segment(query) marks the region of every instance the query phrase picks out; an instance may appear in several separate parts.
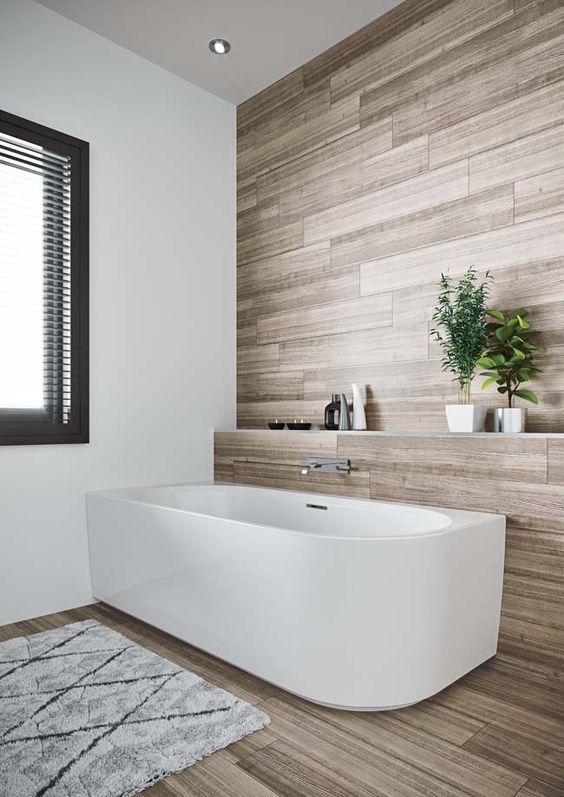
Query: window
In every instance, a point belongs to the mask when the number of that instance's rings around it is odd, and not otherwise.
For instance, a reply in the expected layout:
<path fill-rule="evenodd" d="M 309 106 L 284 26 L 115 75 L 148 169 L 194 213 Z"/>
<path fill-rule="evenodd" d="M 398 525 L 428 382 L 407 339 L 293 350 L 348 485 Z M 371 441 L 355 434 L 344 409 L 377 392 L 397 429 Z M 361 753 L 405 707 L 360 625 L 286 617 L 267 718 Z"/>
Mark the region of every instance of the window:
<path fill-rule="evenodd" d="M 88 143 L 0 111 L 0 444 L 7 445 L 46 443 L 88 443 Z"/>

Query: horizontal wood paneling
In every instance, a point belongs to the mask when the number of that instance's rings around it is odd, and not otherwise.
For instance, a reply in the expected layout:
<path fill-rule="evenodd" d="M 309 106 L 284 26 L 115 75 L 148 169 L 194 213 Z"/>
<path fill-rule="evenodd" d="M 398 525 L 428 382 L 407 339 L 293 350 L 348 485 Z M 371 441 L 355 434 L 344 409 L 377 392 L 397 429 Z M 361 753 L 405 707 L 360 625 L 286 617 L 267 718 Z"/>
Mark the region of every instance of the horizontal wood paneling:
<path fill-rule="evenodd" d="M 376 294 L 369 297 L 361 297 L 345 301 L 337 301 L 326 304 L 318 304 L 305 309 L 293 310 L 288 312 L 259 317 L 257 321 L 257 339 L 259 344 L 305 339 L 343 332 L 375 329 L 392 325 L 392 294 Z"/>
<path fill-rule="evenodd" d="M 543 403 L 529 412 L 529 429 L 541 431 L 564 429 L 564 381 L 560 379 L 564 342 L 554 314 L 540 312 L 540 305 L 562 301 L 564 246 L 564 9 L 561 0 L 409 0 L 244 104 L 238 114 L 238 345 L 241 351 L 238 418 L 241 423 L 264 426 L 277 405 L 321 425 L 322 415 L 308 415 L 337 389 L 351 391 L 344 380 L 352 374 L 365 391 L 369 423 L 388 430 L 444 430 L 443 401 L 455 398 L 452 382 L 441 372 L 437 346 L 425 346 L 423 328 L 414 336 L 405 332 L 431 320 L 441 271 L 457 277 L 471 265 L 495 275 L 490 301 L 506 309 L 515 305 L 533 307 L 543 325 L 542 375 L 536 384 Z M 476 401 L 497 404 L 496 393 L 480 394 Z"/>
<path fill-rule="evenodd" d="M 331 244 L 331 263 L 335 266 L 365 261 L 417 248 L 492 230 L 512 224 L 514 216 L 514 195 L 513 186 L 509 185 L 473 196 L 446 203 L 397 218 L 390 221 L 367 227 L 357 232 L 333 238 Z"/>
<path fill-rule="evenodd" d="M 540 132 L 511 142 L 484 153 L 470 157 L 470 192 L 474 193 L 499 185 L 511 184 L 528 177 L 559 169 L 564 161 L 564 125 L 557 125 Z"/>
<path fill-rule="evenodd" d="M 515 183 L 515 222 L 527 221 L 547 215 L 564 212 L 564 168 L 559 168 Z"/>
<path fill-rule="evenodd" d="M 306 244 L 328 239 L 370 226 L 383 221 L 455 200 L 468 195 L 468 162 L 464 160 L 403 181 L 398 184 L 341 204 L 337 204 L 331 209 L 306 217 L 304 221 L 304 236 Z"/>
<path fill-rule="evenodd" d="M 431 133 L 429 137 L 429 161 L 432 168 L 468 155 L 489 150 L 521 137 L 562 122 L 564 118 L 564 81 L 559 81 L 520 97 L 510 102 L 503 103 L 483 113 L 469 117 L 454 125 L 450 125 L 439 131 Z"/>
<path fill-rule="evenodd" d="M 216 479 L 297 490 L 359 496 L 382 500 L 498 512 L 507 516 L 506 556 L 499 657 L 518 671 L 530 671 L 550 680 L 561 678 L 564 654 L 564 441 L 539 437 L 378 435 L 325 432 L 279 432 L 242 431 L 215 434 Z M 352 460 L 351 479 L 331 474 L 300 475 L 300 465 L 311 456 L 336 456 Z"/>
<path fill-rule="evenodd" d="M 545 218 L 504 227 L 500 229 L 415 250 L 361 264 L 361 291 L 363 295 L 407 288 L 428 282 L 430 277 L 437 280 L 447 264 L 449 273 L 454 276 L 461 276 L 471 262 L 479 271 L 489 269 L 494 275 L 497 270 L 541 260 L 558 258 L 564 255 L 564 214 L 557 214 Z M 532 294 L 529 303 L 536 299 Z"/>

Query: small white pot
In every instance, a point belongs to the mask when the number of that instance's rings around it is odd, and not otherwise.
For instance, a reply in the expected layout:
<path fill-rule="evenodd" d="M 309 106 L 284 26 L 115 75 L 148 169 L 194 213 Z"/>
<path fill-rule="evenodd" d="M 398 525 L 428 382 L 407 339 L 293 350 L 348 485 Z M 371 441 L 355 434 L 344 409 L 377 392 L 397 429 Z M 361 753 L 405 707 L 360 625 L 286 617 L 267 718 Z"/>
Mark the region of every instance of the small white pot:
<path fill-rule="evenodd" d="M 521 433 L 525 431 L 526 417 L 526 408 L 496 408 L 494 414 L 494 431 L 511 434 L 512 433 Z"/>
<path fill-rule="evenodd" d="M 487 407 L 480 405 L 466 404 L 454 404 L 452 405 L 446 405 L 445 408 L 448 426 L 450 432 L 466 433 L 479 432 L 483 432 L 487 413 Z"/>

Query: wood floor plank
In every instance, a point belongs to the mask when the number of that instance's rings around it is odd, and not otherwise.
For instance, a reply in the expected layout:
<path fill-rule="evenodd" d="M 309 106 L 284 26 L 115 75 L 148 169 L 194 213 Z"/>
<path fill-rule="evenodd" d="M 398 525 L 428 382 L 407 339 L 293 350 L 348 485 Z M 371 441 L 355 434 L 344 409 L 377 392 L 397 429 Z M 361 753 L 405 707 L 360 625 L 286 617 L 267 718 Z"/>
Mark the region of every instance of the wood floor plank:
<path fill-rule="evenodd" d="M 561 789 L 550 786 L 534 779 L 530 779 L 518 793 L 516 797 L 564 797 L 564 788 Z"/>
<path fill-rule="evenodd" d="M 144 792 L 149 797 L 243 797 L 280 797 L 277 793 L 268 788 L 219 753 L 208 757 L 189 768 L 168 778 L 164 782 Z"/>
<path fill-rule="evenodd" d="M 352 771 L 345 776 L 338 774 L 313 759 L 298 748 L 283 741 L 277 741 L 268 747 L 248 757 L 238 764 L 241 768 L 283 797 L 329 797 L 380 797 L 379 793 L 359 782 Z"/>
<path fill-rule="evenodd" d="M 379 745 L 370 744 L 367 735 L 349 733 L 331 720 L 331 714 L 323 717 L 309 710 L 311 705 L 294 697 L 267 700 L 261 707 L 271 716 L 273 732 L 288 743 L 307 751 L 310 757 L 331 771 L 343 776 L 350 772 L 366 787 L 375 789 L 382 797 L 434 797 L 467 797 L 468 793 L 451 784 L 424 771 L 402 757 L 398 758 Z M 377 719 L 378 715 L 370 715 Z"/>
<path fill-rule="evenodd" d="M 468 755 L 465 749 L 404 723 L 391 712 L 370 714 L 351 712 L 341 712 L 310 704 L 307 708 L 307 713 L 335 727 L 346 737 L 350 735 L 361 740 L 377 750 L 404 762 L 438 782 L 442 781 L 456 790 L 485 797 L 512 797 L 526 783 L 527 778 L 502 765 L 494 764 L 480 755 L 472 754 Z M 275 733 L 283 734 L 276 721 L 280 713 L 272 712 Z M 291 696 L 284 700 L 295 708 L 296 701 Z M 267 707 L 280 704 L 277 699 L 267 701 Z"/>
<path fill-rule="evenodd" d="M 513 730 L 503 729 L 489 724 L 463 745 L 465 749 L 482 756 L 487 752 L 488 759 L 496 761 L 503 765 L 520 772 L 529 777 L 534 777 L 558 788 L 564 788 L 564 747 L 557 748 L 552 746 L 548 740 L 538 741 L 533 739 L 528 735 L 522 735 Z"/>
<path fill-rule="evenodd" d="M 562 797 L 564 730 L 558 697 L 561 692 L 560 681 L 548 681 L 497 657 L 431 699 L 401 711 L 380 713 L 344 712 L 321 707 L 292 696 L 106 605 L 98 604 L 0 627 L 0 639 L 93 618 L 243 698 L 258 704 L 273 719 L 270 726 L 165 779 L 146 792 L 155 797 L 321 797 L 509 797 Z M 233 440 L 225 437 L 226 455 L 232 452 Z M 256 445 L 261 435 L 250 433 Z"/>

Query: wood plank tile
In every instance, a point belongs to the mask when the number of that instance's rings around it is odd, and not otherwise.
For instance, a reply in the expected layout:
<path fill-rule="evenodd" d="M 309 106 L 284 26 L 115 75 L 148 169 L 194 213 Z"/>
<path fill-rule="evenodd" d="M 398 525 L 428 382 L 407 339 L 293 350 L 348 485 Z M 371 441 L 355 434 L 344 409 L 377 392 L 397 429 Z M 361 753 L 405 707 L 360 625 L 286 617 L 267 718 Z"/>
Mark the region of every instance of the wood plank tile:
<path fill-rule="evenodd" d="M 242 797 L 277 797 L 277 794 L 245 772 L 237 765 L 229 761 L 221 753 L 210 756 L 146 791 L 147 797 L 190 797 Z"/>
<path fill-rule="evenodd" d="M 464 41 L 474 37 L 482 30 L 486 29 L 513 15 L 513 6 L 511 0 L 497 0 L 487 4 L 480 0 L 456 0 L 440 13 L 423 19 L 422 24 L 407 30 L 401 35 L 396 36 L 352 62 L 350 66 L 335 73 L 331 80 L 331 96 L 334 101 L 372 90 L 398 76 L 432 60 L 436 56 L 461 45 Z"/>
<path fill-rule="evenodd" d="M 261 260 L 294 249 L 302 248 L 304 244 L 303 222 L 300 220 L 266 229 L 258 230 L 238 239 L 237 248 L 237 260 L 239 266 L 257 260 Z"/>
<path fill-rule="evenodd" d="M 440 478 L 411 469 L 391 473 L 386 467 L 372 466 L 372 497 L 387 500 L 406 500 L 410 502 L 482 511 L 490 511 L 505 514 L 514 524 L 531 529 L 549 529 L 560 532 L 564 532 L 564 491 L 557 485 L 522 482 L 507 480 L 462 479 L 444 473 Z"/>
<path fill-rule="evenodd" d="M 548 441 L 548 481 L 551 483 L 564 485 L 564 440 L 553 439 Z"/>
<path fill-rule="evenodd" d="M 268 728 L 256 732 L 232 744 L 220 751 L 225 758 L 233 763 L 237 763 L 248 756 L 268 746 L 278 739 Z"/>
<path fill-rule="evenodd" d="M 557 258 L 564 256 L 564 214 L 557 214 L 549 217 L 506 227 L 497 230 L 479 234 L 368 262 L 361 265 L 361 295 L 401 289 L 438 280 L 442 271 L 448 270 L 452 276 L 458 276 L 466 270 L 470 261 L 479 270 L 489 269 L 494 273 L 503 268 Z"/>
<path fill-rule="evenodd" d="M 281 279 L 287 279 L 293 276 L 322 271 L 330 266 L 330 249 L 329 242 L 323 242 L 313 246 L 302 248 L 298 248 L 245 265 L 240 265 L 237 269 L 237 288 L 239 297 L 243 298 L 279 287 Z"/>
<path fill-rule="evenodd" d="M 361 297 L 344 301 L 337 301 L 326 304 L 318 304 L 305 309 L 296 310 L 259 317 L 257 321 L 257 340 L 259 344 L 281 342 L 322 336 L 332 334 L 391 326 L 392 320 L 392 305 L 391 294 L 379 294 L 368 297 Z"/>
<path fill-rule="evenodd" d="M 377 121 L 374 125 L 366 126 L 297 159 L 292 160 L 260 176 L 257 181 L 258 201 L 263 202 L 287 192 L 306 187 L 314 183 L 321 194 L 324 179 L 332 180 L 335 173 L 353 169 L 372 157 L 389 150 L 392 145 L 392 121 L 391 116 Z"/>
<path fill-rule="evenodd" d="M 440 169 L 410 178 L 396 185 L 366 195 L 304 218 L 304 237 L 306 245 L 349 233 L 393 218 L 458 199 L 468 195 L 468 162 L 464 160 Z"/>
<path fill-rule="evenodd" d="M 402 146 L 395 147 L 380 154 L 373 155 L 363 162 L 361 172 L 363 193 L 368 193 L 380 190 L 394 184 L 427 171 L 428 167 L 428 136 L 424 135 L 419 138 L 413 140 Z M 371 128 L 365 127 L 359 132 L 363 132 Z M 390 147 L 391 145 L 391 122 L 390 124 Z"/>
<path fill-rule="evenodd" d="M 304 84 L 309 85 L 314 85 L 320 80 L 344 67 L 348 66 L 352 61 L 375 48 L 381 46 L 394 36 L 400 35 L 411 28 L 419 26 L 424 19 L 449 5 L 452 0 L 405 0 L 400 5 L 396 6 L 361 29 L 304 65 Z"/>
<path fill-rule="evenodd" d="M 518 793 L 516 797 L 564 797 L 564 788 L 558 789 L 543 783 L 534 779 L 530 779 Z"/>
<path fill-rule="evenodd" d="M 428 797 L 467 797 L 468 792 L 460 789 L 442 779 L 429 774 L 401 756 L 397 757 L 378 745 L 370 744 L 366 734 L 352 734 L 331 721 L 332 715 L 322 716 L 310 710 L 311 705 L 294 697 L 286 697 L 282 700 L 275 698 L 264 704 L 263 708 L 271 716 L 273 730 L 277 736 L 308 751 L 311 758 L 322 764 L 330 771 L 346 776 L 352 771 L 363 786 L 376 789 L 377 793 L 385 797 L 412 797 L 416 794 Z M 373 721 L 378 722 L 378 715 L 372 714 Z"/>
<path fill-rule="evenodd" d="M 263 462 L 280 463 L 286 465 L 301 465 L 305 459 L 314 456 L 336 457 L 336 432 L 317 434 L 311 432 L 291 431 L 268 431 L 238 433 L 234 432 L 219 432 L 215 434 L 215 458 L 224 461 L 247 461 L 255 463 Z"/>
<path fill-rule="evenodd" d="M 447 707 L 465 717 L 472 718 L 486 726 L 492 725 L 509 731 L 514 730 L 537 741 L 552 740 L 553 744 L 559 745 L 563 742 L 562 735 L 562 726 L 557 717 L 544 714 L 541 706 L 531 709 L 521 707 L 513 703 L 510 696 L 498 687 L 493 694 L 483 693 L 477 685 L 473 686 L 465 680 L 456 683 L 432 698 L 431 705 Z M 520 688 L 524 688 L 524 684 L 520 682 Z"/>
<path fill-rule="evenodd" d="M 429 159 L 431 169 L 482 151 L 493 149 L 498 146 L 560 123 L 564 117 L 564 81 L 559 81 L 476 115 L 470 116 L 457 123 L 429 135 Z"/>
<path fill-rule="evenodd" d="M 282 106 L 300 96 L 304 91 L 303 70 L 299 68 L 284 77 L 264 91 L 237 106 L 237 129 L 240 136 L 247 128 L 251 128 L 264 118 L 278 112 Z"/>
<path fill-rule="evenodd" d="M 370 404 L 386 399 L 397 400 L 403 397 L 423 397 L 432 395 L 442 403 L 444 398 L 454 393 L 451 381 L 440 372 L 440 361 L 425 359 L 402 362 L 386 363 L 386 380 L 382 380 L 382 367 L 377 364 L 365 364 L 337 367 L 307 368 L 304 372 L 304 397 L 308 400 L 324 399 L 334 393 L 344 393 L 350 396 L 352 383 L 358 383 L 363 393 L 363 400 L 368 400 Z"/>
<path fill-rule="evenodd" d="M 261 373 L 239 373 L 237 379 L 237 392 L 239 401 L 273 401 L 302 400 L 304 391 L 303 382 L 303 371 L 287 372 L 281 374 L 276 370 L 271 372 Z"/>
<path fill-rule="evenodd" d="M 542 742 L 538 742 L 513 730 L 507 730 L 490 725 L 477 733 L 474 737 L 464 744 L 464 748 L 482 756 L 486 750 L 489 758 L 522 773 L 530 777 L 534 777 L 558 788 L 564 788 L 564 748 L 556 749 L 546 739 Z"/>
<path fill-rule="evenodd" d="M 369 714 L 350 712 L 338 712 L 314 704 L 306 706 L 308 713 L 329 723 L 346 733 L 361 739 L 381 751 L 410 764 L 430 776 L 438 779 L 467 794 L 502 797 L 512 797 L 525 782 L 527 778 L 511 771 L 508 767 L 492 763 L 480 755 L 472 754 L 463 747 L 459 747 L 403 722 L 392 712 Z M 294 703 L 293 699 L 288 697 L 287 702 Z M 270 701 L 269 706 L 276 701 Z"/>
<path fill-rule="evenodd" d="M 325 797 L 329 794 L 333 797 L 379 797 L 378 792 L 364 786 L 355 778 L 354 771 L 344 776 L 330 770 L 324 765 L 317 762 L 298 748 L 283 741 L 277 741 L 265 749 L 250 756 L 239 764 L 242 769 L 283 797 L 294 797 L 298 794 L 302 797 Z"/>
<path fill-rule="evenodd" d="M 564 168 L 561 168 L 520 181 L 515 184 L 515 222 L 527 221 L 556 213 L 564 212 Z"/>
<path fill-rule="evenodd" d="M 546 3 L 534 7 L 530 12 L 536 16 L 538 11 L 541 15 L 522 28 L 519 34 L 512 32 L 515 26 L 522 23 L 521 17 L 512 19 L 505 23 L 509 34 L 506 40 L 500 35 L 502 26 L 487 32 L 483 38 L 487 51 L 495 47 L 495 40 L 500 41 L 506 57 L 497 57 L 488 65 L 475 61 L 479 66 L 460 74 L 459 79 L 447 81 L 437 90 L 436 73 L 427 92 L 419 92 L 414 100 L 405 102 L 393 112 L 393 137 L 394 145 L 400 144 L 425 132 L 432 133 L 475 115 L 481 114 L 530 90 L 547 84 L 547 72 L 550 68 L 553 80 L 564 78 L 564 57 L 562 49 L 564 38 L 560 38 L 564 10 L 556 3 Z M 472 40 L 471 45 L 475 59 L 481 58 L 476 40 Z M 450 63 L 451 75 L 456 74 L 456 63 Z M 363 106 L 362 119 L 366 120 L 366 112 Z"/>
<path fill-rule="evenodd" d="M 429 208 L 366 228 L 360 231 L 335 238 L 331 241 L 331 264 L 337 266 L 371 260 L 491 230 L 513 224 L 514 202 L 513 186 L 509 185 L 487 191 L 475 196 L 444 203 L 438 207 Z"/>
<path fill-rule="evenodd" d="M 426 325 L 413 325 L 405 328 L 387 327 L 375 330 L 367 330 L 287 342 L 279 344 L 280 350 L 280 370 L 306 369 L 316 362 L 324 362 L 330 367 L 357 365 L 364 363 L 389 362 L 405 360 L 416 360 L 426 357 L 428 348 L 428 331 Z"/>
<path fill-rule="evenodd" d="M 239 151 L 238 162 L 238 173 L 242 179 L 251 175 L 258 176 L 281 165 L 338 139 L 359 128 L 359 97 L 354 97 L 341 103 L 332 105 L 324 114 L 295 127 L 281 134 L 269 137 L 258 136 L 246 150 Z"/>
<path fill-rule="evenodd" d="M 503 185 L 556 169 L 564 162 L 564 125 L 557 125 L 490 150 L 470 157 L 470 192 L 475 193 L 499 185 Z"/>
<path fill-rule="evenodd" d="M 307 271 L 302 274 L 293 273 L 286 277 L 268 275 L 265 280 L 260 278 L 256 281 L 251 277 L 247 278 L 246 286 L 240 290 L 237 308 L 239 322 L 245 324 L 251 323 L 259 317 L 279 312 L 312 307 L 319 304 L 356 298 L 360 296 L 359 266 L 353 265 L 342 268 Z"/>
<path fill-rule="evenodd" d="M 448 473 L 449 477 L 494 480 L 524 481 L 528 483 L 547 483 L 547 440 L 509 437 L 504 439 L 467 437 L 421 437 L 399 436 L 389 438 L 358 434 L 340 434 L 338 440 L 338 454 L 351 460 L 354 465 L 377 471 L 388 468 L 390 472 L 417 474 L 439 477 Z"/>
<path fill-rule="evenodd" d="M 273 345 L 240 347 L 238 351 L 237 367 L 240 374 L 258 373 L 271 371 L 279 365 L 279 348 L 277 344 L 271 344 Z"/>
<path fill-rule="evenodd" d="M 494 280 L 491 286 L 488 304 L 493 307 L 512 308 L 528 306 L 533 296 L 536 309 L 544 303 L 560 302 L 564 300 L 564 258 L 556 258 L 552 260 L 536 262 L 513 266 L 496 271 Z M 409 323 L 418 323 L 431 320 L 438 296 L 438 282 L 430 282 L 393 292 L 393 324 L 399 326 Z"/>
<path fill-rule="evenodd" d="M 330 396 L 322 400 L 313 401 L 289 400 L 243 402 L 238 402 L 237 409 L 237 426 L 241 429 L 267 429 L 269 421 L 276 419 L 285 421 L 302 420 L 312 423 L 314 429 L 319 427 L 323 422 L 324 407 L 330 401 Z"/>
<path fill-rule="evenodd" d="M 237 483 L 250 485 L 285 489 L 300 492 L 319 493 L 364 498 L 370 497 L 370 474 L 366 471 L 353 471 L 349 474 L 313 473 L 301 476 L 300 465 L 293 465 L 268 462 L 257 462 L 234 460 L 234 479 Z M 308 456 L 316 456 L 316 451 L 313 447 Z"/>

